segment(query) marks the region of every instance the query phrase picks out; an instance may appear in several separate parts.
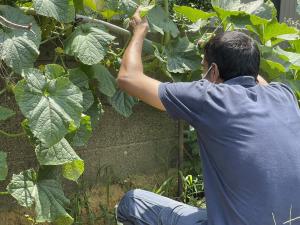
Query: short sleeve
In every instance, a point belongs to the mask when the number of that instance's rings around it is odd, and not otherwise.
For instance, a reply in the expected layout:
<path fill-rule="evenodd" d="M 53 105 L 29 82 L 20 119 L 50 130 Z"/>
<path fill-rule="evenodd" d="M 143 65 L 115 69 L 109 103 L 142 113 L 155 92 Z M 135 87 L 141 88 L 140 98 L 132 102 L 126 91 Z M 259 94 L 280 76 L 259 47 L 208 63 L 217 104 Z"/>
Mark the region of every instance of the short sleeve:
<path fill-rule="evenodd" d="M 172 118 L 177 120 L 182 119 L 193 125 L 193 120 L 201 114 L 201 110 L 204 99 L 204 94 L 210 82 L 206 80 L 198 80 L 200 81 L 188 82 L 166 83 L 161 83 L 159 87 L 159 96 L 165 108 L 168 113 Z"/>

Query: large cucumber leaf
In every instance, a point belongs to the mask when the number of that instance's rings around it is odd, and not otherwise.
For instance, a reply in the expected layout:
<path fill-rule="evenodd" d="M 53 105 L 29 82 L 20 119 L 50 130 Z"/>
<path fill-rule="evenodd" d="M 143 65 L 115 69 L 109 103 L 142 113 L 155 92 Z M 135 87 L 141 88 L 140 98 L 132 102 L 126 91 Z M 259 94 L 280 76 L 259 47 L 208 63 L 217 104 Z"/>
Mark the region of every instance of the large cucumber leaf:
<path fill-rule="evenodd" d="M 59 77 L 55 79 L 48 80 L 38 69 L 29 69 L 23 72 L 24 79 L 18 82 L 15 88 L 15 94 L 17 102 L 22 112 L 29 121 L 29 125 L 34 135 L 45 145 L 49 147 L 59 142 L 68 132 L 68 128 L 72 122 L 78 127 L 80 123 L 81 115 L 83 109 L 82 106 L 82 94 L 79 88 L 72 83 L 67 77 Z"/>
<path fill-rule="evenodd" d="M 94 102 L 94 97 L 92 92 L 89 88 L 89 79 L 85 72 L 79 68 L 75 68 L 73 69 L 69 69 L 68 71 L 69 77 L 72 83 L 79 87 L 82 92 L 83 96 L 83 111 L 85 112 L 91 107 Z"/>
<path fill-rule="evenodd" d="M 186 6 L 182 6 L 174 5 L 173 9 L 175 12 L 184 16 L 191 21 L 195 23 L 196 22 L 200 19 L 204 19 L 202 20 L 208 19 L 212 17 L 216 16 L 216 13 L 212 12 L 205 12 L 199 9 L 197 9 L 190 7 Z"/>
<path fill-rule="evenodd" d="M 73 0 L 33 0 L 33 6 L 36 12 L 41 15 L 49 17 L 52 17 L 61 22 L 67 23 L 72 22 L 75 18 L 75 9 L 74 5 Z"/>
<path fill-rule="evenodd" d="M 164 34 L 164 32 L 169 32 L 173 37 L 177 37 L 179 35 L 179 31 L 176 24 L 171 20 L 161 6 L 157 6 L 153 8 L 148 12 L 148 18 L 149 24 L 151 31 L 154 31 Z"/>
<path fill-rule="evenodd" d="M 278 23 L 278 22 L 274 20 L 264 25 L 264 29 L 260 29 L 262 33 L 259 33 L 260 35 L 261 40 L 265 43 L 270 40 L 271 40 L 274 38 L 276 38 L 284 40 L 292 40 L 299 39 L 299 32 L 296 28 L 288 26 L 287 24 L 283 23 Z"/>
<path fill-rule="evenodd" d="M 37 157 L 38 160 L 41 165 L 62 165 L 63 167 L 63 174 L 66 178 L 70 180 L 77 181 L 77 180 L 83 172 L 84 170 L 84 162 L 76 153 L 65 138 L 64 137 L 61 141 L 54 145 L 50 147 L 44 146 L 43 144 L 39 144 L 36 148 L 35 150 Z"/>
<path fill-rule="evenodd" d="M 83 63 L 89 65 L 96 64 L 103 60 L 107 52 L 108 46 L 115 38 L 115 37 L 106 32 L 102 27 L 96 25 L 90 24 L 83 24 L 75 28 L 77 29 L 69 36 L 65 43 L 65 53 L 76 57 Z"/>
<path fill-rule="evenodd" d="M 217 5 L 213 3 L 214 9 L 219 17 L 222 21 L 226 28 L 227 23 L 230 22 L 238 28 L 243 28 L 247 25 L 255 25 L 266 24 L 276 17 L 276 9 L 271 1 L 264 2 L 264 0 L 257 0 L 246 4 L 242 3 L 238 0 L 229 0 L 230 4 L 226 4 L 227 0 L 220 0 Z"/>
<path fill-rule="evenodd" d="M 271 81 L 276 79 L 283 75 L 287 72 L 287 69 L 280 63 L 270 60 L 262 58 L 261 61 L 260 65 L 260 69 L 263 73 L 267 75 L 268 79 L 269 80 Z"/>
<path fill-rule="evenodd" d="M 104 6 L 105 5 L 105 1 L 103 0 L 83 0 L 84 7 L 85 6 L 86 6 L 90 8 L 95 11 L 101 10 Z"/>
<path fill-rule="evenodd" d="M 196 50 L 196 46 L 192 43 L 189 41 L 187 37 L 183 37 L 173 41 L 168 45 L 166 49 L 167 61 L 167 68 L 169 72 L 178 73 L 184 73 L 190 71 L 197 70 L 200 66 L 201 58 L 197 51 Z"/>
<path fill-rule="evenodd" d="M 132 113 L 133 112 L 132 109 L 134 105 L 138 102 L 137 99 L 130 96 L 124 92 L 120 90 L 118 90 L 113 97 L 109 99 L 110 102 L 115 110 L 119 113 L 125 117 L 129 117 Z"/>
<path fill-rule="evenodd" d="M 5 152 L 1 151 L 0 152 L 0 181 L 5 180 L 8 172 L 7 161 L 6 163 L 7 154 Z"/>
<path fill-rule="evenodd" d="M 222 8 L 228 10 L 234 10 L 238 9 L 241 5 L 241 1 L 239 0 L 212 0 L 211 3 L 213 7 L 217 7 Z"/>
<path fill-rule="evenodd" d="M 300 70 L 300 53 L 298 53 L 286 51 L 282 49 L 278 46 L 275 49 L 274 47 L 274 52 L 282 59 L 290 63 L 291 65 L 291 69 L 295 69 Z"/>
<path fill-rule="evenodd" d="M 55 179 L 45 179 L 39 178 L 38 174 L 34 170 L 30 169 L 22 172 L 17 175 L 14 174 L 12 179 L 10 183 L 7 187 L 8 192 L 16 199 L 21 206 L 27 207 L 31 207 L 35 205 L 36 218 L 36 222 L 52 222 L 58 225 L 71 225 L 73 222 L 73 218 L 68 214 L 64 208 L 69 205 L 70 201 L 65 197 L 61 186 L 59 182 Z"/>
<path fill-rule="evenodd" d="M 37 145 L 36 149 L 35 150 L 37 157 L 38 160 L 41 165 L 60 165 L 76 160 L 80 159 L 79 157 L 72 148 L 66 139 L 63 138 L 61 141 L 54 145 L 50 147 L 45 146 L 42 144 Z"/>
<path fill-rule="evenodd" d="M 111 97 L 115 94 L 116 90 L 116 81 L 114 77 L 112 75 L 107 68 L 100 64 L 95 64 L 97 65 L 89 66 L 84 66 L 83 68 L 86 72 L 88 74 L 94 79 L 97 80 L 97 87 L 100 92 L 109 97 Z"/>
<path fill-rule="evenodd" d="M 22 69 L 32 67 L 39 53 L 38 49 L 40 44 L 41 38 L 41 32 L 39 27 L 36 22 L 32 16 L 25 15 L 21 10 L 10 6 L 4 5 L 0 5 L 0 15 L 8 20 L 17 24 L 23 25 L 27 25 L 32 24 L 31 31 L 23 29 L 7 28 L 9 27 L 0 26 L 0 59 L 4 61 L 6 65 L 12 68 L 15 72 L 20 73 Z"/>
<path fill-rule="evenodd" d="M 8 108 L 1 106 L 0 107 L 0 121 L 3 121 L 10 118 L 11 117 L 15 115 L 15 112 Z"/>

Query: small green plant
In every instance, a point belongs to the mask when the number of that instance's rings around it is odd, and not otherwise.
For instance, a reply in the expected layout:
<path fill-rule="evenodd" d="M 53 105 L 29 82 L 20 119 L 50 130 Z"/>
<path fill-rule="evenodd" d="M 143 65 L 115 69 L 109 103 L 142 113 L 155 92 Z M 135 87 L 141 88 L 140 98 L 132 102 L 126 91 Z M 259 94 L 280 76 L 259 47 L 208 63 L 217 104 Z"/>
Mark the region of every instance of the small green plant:
<path fill-rule="evenodd" d="M 203 178 L 201 174 L 195 175 L 197 176 L 190 175 L 184 176 L 182 172 L 180 170 L 180 175 L 182 180 L 183 188 L 183 190 L 181 198 L 183 202 L 192 205 L 196 207 L 203 207 L 205 203 L 204 194 L 204 187 Z"/>

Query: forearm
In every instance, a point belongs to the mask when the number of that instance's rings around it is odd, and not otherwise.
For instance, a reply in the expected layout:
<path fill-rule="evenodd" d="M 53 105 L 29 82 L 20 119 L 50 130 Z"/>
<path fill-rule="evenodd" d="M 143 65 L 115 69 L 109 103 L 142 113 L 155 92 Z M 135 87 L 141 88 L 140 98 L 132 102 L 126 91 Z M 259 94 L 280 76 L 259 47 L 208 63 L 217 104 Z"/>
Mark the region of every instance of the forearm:
<path fill-rule="evenodd" d="M 161 110 L 165 110 L 165 109 L 159 97 L 159 88 L 160 82 L 143 74 L 142 52 L 144 40 L 148 30 L 149 26 L 147 20 L 140 17 L 140 12 L 139 7 L 133 17 L 132 24 L 134 28 L 134 34 L 124 54 L 121 65 L 117 80 L 119 88 L 124 91 L 130 95 L 138 98 L 148 104 Z"/>
<path fill-rule="evenodd" d="M 145 35 L 146 31 L 142 30 L 140 30 L 135 32 L 126 50 L 122 59 L 122 62 L 120 70 L 118 75 L 118 79 L 123 78 L 128 78 L 134 76 L 138 76 L 143 73 L 142 54 L 143 44 L 145 37 Z"/>

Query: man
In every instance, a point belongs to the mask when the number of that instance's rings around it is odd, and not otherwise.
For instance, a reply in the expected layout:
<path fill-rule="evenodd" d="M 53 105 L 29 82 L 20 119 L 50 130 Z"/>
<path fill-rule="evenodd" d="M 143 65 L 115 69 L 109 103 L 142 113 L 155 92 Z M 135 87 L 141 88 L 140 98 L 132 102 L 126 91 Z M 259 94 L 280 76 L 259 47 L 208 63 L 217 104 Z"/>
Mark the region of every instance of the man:
<path fill-rule="evenodd" d="M 166 110 L 174 119 L 184 119 L 197 129 L 203 167 L 207 210 L 195 208 L 152 193 L 141 190 L 134 190 L 127 193 L 120 202 L 117 211 L 117 220 L 125 225 L 267 225 L 281 224 L 300 215 L 300 113 L 296 99 L 293 93 L 286 85 L 279 83 L 268 83 L 258 75 L 260 59 L 260 54 L 256 44 L 250 37 L 240 32 L 227 32 L 217 35 L 206 44 L 204 51 L 204 69 L 206 76 L 199 81 L 182 83 L 162 83 L 147 76 L 143 72 L 141 56 L 143 42 L 148 29 L 148 25 L 146 19 L 141 19 L 138 10 L 133 19 L 134 35 L 124 55 L 118 78 L 118 85 L 126 92 L 161 110 Z M 292 224 L 300 224 L 296 219 Z"/>

